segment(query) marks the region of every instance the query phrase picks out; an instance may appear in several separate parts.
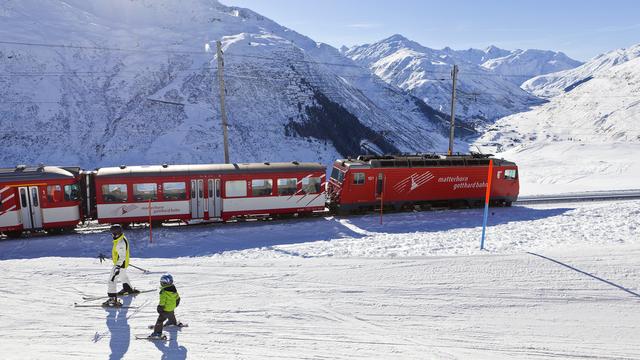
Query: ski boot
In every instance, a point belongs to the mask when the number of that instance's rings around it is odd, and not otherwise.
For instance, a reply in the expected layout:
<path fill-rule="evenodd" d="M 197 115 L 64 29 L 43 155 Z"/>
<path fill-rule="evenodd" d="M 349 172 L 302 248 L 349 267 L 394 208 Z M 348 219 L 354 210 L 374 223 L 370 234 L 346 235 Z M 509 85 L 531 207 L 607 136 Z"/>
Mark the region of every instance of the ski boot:
<path fill-rule="evenodd" d="M 119 301 L 118 300 L 116 296 L 110 296 L 108 300 L 102 303 L 102 306 L 107 307 L 118 307 L 122 306 L 122 303 Z"/>
<path fill-rule="evenodd" d="M 140 293 L 140 291 L 131 287 L 128 283 L 124 283 L 123 285 L 123 289 L 118 292 L 117 294 L 121 296 L 128 295 L 134 295 Z"/>

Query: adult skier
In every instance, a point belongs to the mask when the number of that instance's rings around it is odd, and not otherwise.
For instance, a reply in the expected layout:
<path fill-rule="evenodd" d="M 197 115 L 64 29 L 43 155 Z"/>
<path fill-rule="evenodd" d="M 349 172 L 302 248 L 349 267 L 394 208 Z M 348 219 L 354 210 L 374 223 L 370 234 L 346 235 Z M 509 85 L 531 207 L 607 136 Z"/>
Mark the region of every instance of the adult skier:
<path fill-rule="evenodd" d="M 123 305 L 118 300 L 116 295 L 126 295 L 139 293 L 139 291 L 133 288 L 130 283 L 126 270 L 129 265 L 130 251 L 129 242 L 123 233 L 121 225 L 117 224 L 113 224 L 110 229 L 113 238 L 112 257 L 113 264 L 108 283 L 108 293 L 109 299 L 102 305 L 111 307 Z M 122 281 L 123 287 L 121 291 L 117 292 L 117 281 Z"/>

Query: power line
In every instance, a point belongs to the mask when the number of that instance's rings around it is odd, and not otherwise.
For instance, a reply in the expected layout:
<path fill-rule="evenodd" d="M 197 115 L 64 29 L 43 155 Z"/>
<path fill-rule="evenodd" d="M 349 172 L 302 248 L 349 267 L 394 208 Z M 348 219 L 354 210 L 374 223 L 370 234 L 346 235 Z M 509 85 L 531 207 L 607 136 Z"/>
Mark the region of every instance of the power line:
<path fill-rule="evenodd" d="M 7 41 L 0 41 L 0 44 L 53 48 L 90 50 L 129 52 L 156 53 L 177 54 L 196 54 L 201 55 L 212 54 L 204 50 L 200 51 L 188 50 L 163 50 L 141 49 L 136 49 L 112 47 L 89 46 L 58 44 L 35 43 Z M 348 67 L 360 69 L 364 69 L 364 67 L 354 64 L 342 63 L 322 62 L 313 60 L 295 59 L 289 59 L 286 61 L 297 63 L 315 64 L 335 66 Z M 241 54 L 235 54 L 229 53 L 224 56 L 261 59 L 266 60 L 275 60 L 282 61 L 283 58 L 268 57 L 259 55 Z"/>
<path fill-rule="evenodd" d="M 37 43 L 10 41 L 0 41 L 0 44 L 53 48 L 108 51 L 148 53 L 183 54 L 213 55 L 205 50 L 198 51 L 194 50 L 173 50 L 165 49 L 161 50 L 145 49 L 139 49 L 112 47 L 92 46 L 87 46 L 68 44 L 57 44 Z M 314 60 L 296 59 L 258 55 L 231 53 L 227 53 L 225 57 L 233 57 L 248 58 L 277 61 L 281 62 L 285 60 L 290 63 L 297 63 L 323 65 L 361 69 L 369 69 L 365 66 L 356 64 L 333 62 L 327 62 Z M 501 78 L 508 77 L 524 77 L 531 78 L 545 74 L 505 74 L 493 73 L 488 70 L 485 72 L 478 72 L 468 71 L 461 67 L 460 73 L 469 75 L 495 77 Z M 450 71 L 449 64 L 442 64 L 443 70 L 437 70 L 421 69 L 420 71 L 424 73 L 438 74 L 442 76 L 448 76 Z M 609 76 L 599 75 L 598 78 L 617 78 L 617 76 Z M 417 59 L 425 59 L 432 60 L 431 58 L 425 57 L 413 57 Z M 347 57 L 348 61 L 353 61 Z"/>

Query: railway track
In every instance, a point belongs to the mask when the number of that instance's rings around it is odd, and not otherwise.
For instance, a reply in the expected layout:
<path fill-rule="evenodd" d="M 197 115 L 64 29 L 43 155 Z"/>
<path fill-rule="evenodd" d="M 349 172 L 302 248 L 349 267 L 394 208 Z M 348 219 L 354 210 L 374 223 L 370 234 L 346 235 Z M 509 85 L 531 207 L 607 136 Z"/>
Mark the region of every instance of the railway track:
<path fill-rule="evenodd" d="M 535 196 L 520 196 L 514 205 L 540 204 L 549 203 L 585 202 L 596 201 L 628 200 L 640 199 L 640 190 L 623 190 L 621 191 L 602 191 L 566 194 Z"/>

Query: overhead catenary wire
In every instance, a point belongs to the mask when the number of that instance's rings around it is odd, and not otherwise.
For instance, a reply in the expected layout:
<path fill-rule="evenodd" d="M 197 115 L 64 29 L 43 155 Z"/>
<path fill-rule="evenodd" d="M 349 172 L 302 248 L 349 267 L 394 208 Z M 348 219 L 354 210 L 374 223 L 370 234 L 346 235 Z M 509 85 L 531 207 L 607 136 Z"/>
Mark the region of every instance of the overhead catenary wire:
<path fill-rule="evenodd" d="M 213 53 L 205 50 L 180 49 L 176 50 L 170 49 L 140 49 L 113 47 L 95 46 L 68 44 L 40 43 L 17 41 L 10 41 L 2 40 L 0 44 L 37 47 L 70 49 L 83 50 L 93 50 L 121 52 L 179 54 L 188 54 L 209 55 L 213 56 Z M 366 67 L 355 63 L 330 62 L 306 59 L 300 59 L 286 58 L 285 60 L 290 63 L 297 63 L 323 65 L 361 69 L 366 69 Z M 485 72 L 478 72 L 470 71 L 460 68 L 460 74 L 465 75 L 482 76 L 502 78 L 514 77 L 521 78 L 523 77 L 532 78 L 541 74 L 503 74 L 493 73 L 488 70 Z M 260 55 L 233 53 L 226 53 L 225 57 L 253 58 L 256 59 L 269 60 L 282 62 L 284 58 Z M 450 64 L 442 63 L 442 70 L 421 69 L 421 73 L 440 74 L 443 78 L 449 75 L 450 69 Z M 415 59 L 430 59 L 429 57 L 418 57 Z"/>
<path fill-rule="evenodd" d="M 276 82 L 289 83 L 296 80 L 300 77 L 325 85 L 327 80 L 337 80 L 338 78 L 351 79 L 364 79 L 368 80 L 376 76 L 371 74 L 353 75 L 345 75 L 325 76 L 318 74 L 305 74 L 295 73 L 289 74 L 275 73 L 269 74 L 261 73 L 261 76 L 228 73 L 231 71 L 236 71 L 232 68 L 228 68 L 225 77 L 238 79 L 255 80 L 270 82 Z M 474 99 L 483 98 L 490 98 L 491 95 L 503 97 L 509 96 L 509 93 L 501 93 L 486 91 L 469 92 L 458 88 L 459 97 Z M 621 98 L 640 99 L 640 93 L 632 93 L 628 95 L 611 95 L 593 92 L 584 93 L 584 91 L 578 94 L 582 98 L 589 98 L 593 99 L 602 98 Z M 62 74 L 55 72 L 49 73 L 28 73 L 0 74 L 0 78 L 9 76 L 58 76 Z M 36 100 L 25 101 L 0 101 L 0 103 L 53 103 L 60 102 L 63 100 Z M 189 71 L 212 70 L 216 70 L 216 67 L 206 67 L 202 68 L 190 68 L 173 70 L 177 73 Z M 91 77 L 95 74 L 108 74 L 105 72 L 83 72 L 81 76 Z M 447 79 L 435 78 L 425 80 L 444 81 L 451 81 Z M 121 71 L 120 72 L 139 74 L 138 71 Z M 63 75 L 76 76 L 73 72 L 68 72 Z M 73 100 L 74 104 L 83 100 Z M 117 75 L 118 78 L 122 78 L 122 75 Z M 179 74 L 173 74 L 175 77 Z M 378 78 L 379 82 L 383 80 Z M 413 93 L 414 97 L 417 94 Z M 535 95 L 529 94 L 533 97 Z"/>
<path fill-rule="evenodd" d="M 139 75 L 152 75 L 159 72 L 173 76 L 177 76 L 182 72 L 187 72 L 217 70 L 217 67 L 203 66 L 192 68 L 159 69 L 127 70 L 117 70 L 116 74 L 111 71 L 79 71 L 75 70 L 42 72 L 21 72 L 0 74 L 0 78 L 13 77 L 65 76 L 74 77 L 94 77 L 99 74 L 108 77 L 122 77 L 121 73 Z M 366 73 L 361 75 L 345 74 L 337 74 L 332 78 L 312 73 L 293 73 L 288 76 L 284 74 L 266 74 L 262 73 L 258 76 L 245 75 L 241 73 L 232 74 L 226 73 L 225 77 L 250 80 L 273 81 L 291 82 L 297 80 L 296 76 L 302 76 L 319 85 L 327 85 L 327 81 L 334 81 L 338 78 L 351 79 L 380 79 L 371 74 Z M 0 41 L 0 44 L 5 44 L 91 50 L 177 54 L 196 54 L 213 56 L 213 54 L 204 51 L 166 50 L 114 48 L 106 47 L 14 42 Z M 73 100 L 35 99 L 37 100 L 13 101 L 0 101 L 0 104 L 56 104 L 67 102 L 75 104 L 88 103 L 96 103 L 92 100 Z M 367 68 L 355 64 L 327 62 L 290 58 L 285 62 L 333 66 L 340 66 L 356 68 L 362 70 Z M 501 96 L 508 96 L 508 94 L 485 91 L 472 93 L 458 89 L 460 96 L 475 99 L 492 95 Z M 283 58 L 246 54 L 235 54 L 231 53 L 224 56 L 231 57 L 240 57 L 282 62 Z M 460 69 L 460 75 L 507 77 L 510 75 L 471 72 Z M 638 99 L 640 95 L 606 95 L 598 94 L 590 98 L 629 98 Z M 450 70 L 448 68 L 441 70 L 425 70 L 424 73 L 443 75 Z M 439 77 L 423 78 L 421 80 L 442 81 L 448 81 L 448 79 Z M 197 131 L 195 128 L 186 130 L 171 130 L 187 132 Z M 163 100 L 146 99 L 152 101 L 171 103 Z M 174 103 L 174 105 L 194 105 Z M 528 75 L 512 75 L 514 76 L 523 77 Z M 51 131 L 43 131 L 40 133 L 51 133 Z M 77 133 L 86 133 L 86 131 L 78 131 Z M 60 133 L 71 133 L 65 130 Z M 152 133 L 156 131 L 149 131 L 144 134 Z M 129 132 L 136 133 L 131 128 Z M 582 94 L 581 97 L 590 97 Z M 282 133 L 281 129 L 276 131 Z M 231 67 L 226 70 L 231 71 Z M 126 99 L 121 102 L 126 103 Z"/>

